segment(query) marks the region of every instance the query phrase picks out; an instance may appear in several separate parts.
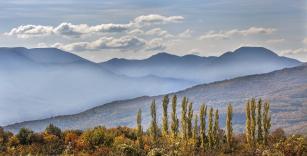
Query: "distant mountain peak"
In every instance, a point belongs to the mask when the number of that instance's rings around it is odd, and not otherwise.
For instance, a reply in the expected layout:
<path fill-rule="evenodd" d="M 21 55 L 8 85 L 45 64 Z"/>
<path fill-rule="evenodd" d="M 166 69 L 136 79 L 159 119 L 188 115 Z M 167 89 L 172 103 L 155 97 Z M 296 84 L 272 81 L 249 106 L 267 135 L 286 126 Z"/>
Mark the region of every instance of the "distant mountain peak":
<path fill-rule="evenodd" d="M 157 54 L 151 56 L 150 58 L 163 58 L 176 57 L 176 58 L 180 56 L 175 55 L 165 52 L 161 52 Z"/>
<path fill-rule="evenodd" d="M 262 47 L 249 47 L 245 46 L 247 47 L 241 47 L 235 50 L 233 53 L 239 53 L 243 54 L 241 53 L 250 54 L 258 54 L 258 55 L 262 54 L 274 56 L 278 56 L 277 54 L 270 50 L 266 48 Z"/>
<path fill-rule="evenodd" d="M 230 58 L 234 57 L 245 58 L 266 58 L 264 59 L 273 58 L 278 58 L 279 56 L 277 54 L 270 50 L 266 48 L 262 47 L 250 47 L 244 46 L 246 47 L 241 47 L 232 52 L 227 52 L 221 55 L 220 58 Z"/>
<path fill-rule="evenodd" d="M 77 61 L 83 61 L 87 62 L 89 61 L 85 59 L 72 53 L 64 51 L 60 49 L 54 48 L 34 48 L 16 47 L 0 47 L 0 53 L 4 54 L 13 58 L 17 56 L 19 57 L 23 57 L 34 62 L 41 63 L 71 63 Z"/>

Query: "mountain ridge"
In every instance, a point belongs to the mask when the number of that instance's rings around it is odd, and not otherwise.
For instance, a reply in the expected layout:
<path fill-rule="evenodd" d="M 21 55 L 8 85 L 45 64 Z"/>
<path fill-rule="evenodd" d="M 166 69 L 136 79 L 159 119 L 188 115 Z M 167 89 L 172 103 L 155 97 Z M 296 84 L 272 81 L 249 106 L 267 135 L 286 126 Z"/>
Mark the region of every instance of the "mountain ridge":
<path fill-rule="evenodd" d="M 289 58 L 280 56 L 268 49 L 261 47 L 242 47 L 232 52 L 227 52 L 217 57 L 215 56 L 203 57 L 195 55 L 191 55 L 179 56 L 163 52 L 142 60 L 116 59 L 112 59 L 108 61 L 100 63 L 98 64 L 103 68 L 111 70 L 116 73 L 126 75 L 132 77 L 139 77 L 149 75 L 154 75 L 162 77 L 168 77 L 192 81 L 200 83 L 209 83 L 218 80 L 222 80 L 236 77 L 246 75 L 269 72 L 287 67 L 293 67 L 301 64 L 303 62 Z M 185 71 L 184 73 L 179 70 Z"/>
<path fill-rule="evenodd" d="M 0 124 L 10 123 L 25 120 L 41 118 L 74 112 L 76 113 L 99 104 L 116 100 L 123 99 L 145 95 L 154 95 L 182 89 L 192 85 L 193 83 L 188 81 L 169 79 L 157 77 L 145 77 L 133 78 L 123 75 L 117 74 L 102 68 L 97 64 L 70 53 L 56 49 L 48 48 L 29 49 L 23 48 L 0 48 L 0 108 Z M 146 84 L 149 88 L 143 88 Z M 33 107 L 37 111 L 32 111 Z M 163 86 L 158 87 L 158 84 Z"/>
<path fill-rule="evenodd" d="M 288 68 L 268 73 L 244 76 L 228 80 L 206 84 L 197 85 L 177 92 L 169 93 L 170 96 L 176 94 L 178 97 L 178 105 L 180 105 L 180 101 L 183 96 L 187 96 L 192 102 L 193 100 L 195 110 L 198 110 L 199 106 L 202 102 L 206 102 L 209 107 L 212 106 L 219 109 L 221 113 L 221 126 L 223 124 L 225 113 L 226 104 L 230 102 L 233 104 L 235 113 L 234 118 L 236 118 L 240 121 L 234 123 L 236 131 L 242 131 L 244 122 L 242 118 L 244 117 L 244 101 L 252 97 L 261 97 L 265 99 L 269 98 L 272 104 L 272 121 L 276 126 L 273 128 L 281 127 L 288 131 L 293 130 L 298 133 L 306 132 L 306 128 L 302 128 L 303 125 L 307 125 L 307 120 L 303 119 L 304 114 L 302 109 L 307 103 L 304 104 L 304 99 L 306 102 L 307 92 L 307 81 L 305 77 L 307 76 L 307 65 L 303 65 L 298 67 Z M 15 132 L 21 127 L 28 127 L 37 130 L 42 130 L 47 124 L 52 123 L 64 129 L 84 129 L 99 125 L 103 125 L 110 127 L 119 126 L 119 125 L 132 127 L 135 125 L 134 118 L 136 112 L 140 107 L 143 111 L 145 123 L 149 123 L 149 107 L 151 99 L 156 99 L 157 102 L 158 114 L 161 113 L 161 108 L 160 103 L 162 99 L 162 95 L 157 96 L 144 96 L 126 100 L 115 101 L 98 106 L 76 114 L 56 117 L 42 120 L 24 122 L 6 126 L 5 128 Z M 286 96 L 287 98 L 280 99 L 279 96 Z M 296 129 L 290 127 L 301 127 Z M 239 87 L 236 89 L 232 88 L 234 87 Z"/>

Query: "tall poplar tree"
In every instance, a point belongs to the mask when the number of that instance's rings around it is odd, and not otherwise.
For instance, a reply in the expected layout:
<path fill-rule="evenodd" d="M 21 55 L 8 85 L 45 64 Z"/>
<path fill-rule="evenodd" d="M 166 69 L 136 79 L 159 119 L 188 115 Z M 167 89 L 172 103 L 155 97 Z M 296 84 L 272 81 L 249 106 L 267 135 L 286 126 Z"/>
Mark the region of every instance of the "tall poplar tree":
<path fill-rule="evenodd" d="M 192 127 L 193 113 L 193 104 L 194 103 L 190 102 L 188 107 L 188 111 L 187 124 L 187 132 L 188 138 L 191 138 L 192 136 Z"/>
<path fill-rule="evenodd" d="M 187 105 L 188 101 L 186 97 L 183 97 L 182 103 L 181 108 L 182 106 L 181 117 L 181 129 L 182 137 L 183 139 L 187 139 L 187 123 L 186 125 L 187 121 Z"/>
<path fill-rule="evenodd" d="M 267 145 L 269 133 L 269 130 L 271 126 L 271 122 L 270 109 L 270 104 L 267 100 L 267 103 L 266 101 L 264 105 L 263 120 L 263 126 L 264 134 L 263 136 L 264 144 Z"/>
<path fill-rule="evenodd" d="M 219 116 L 218 109 L 216 109 L 215 114 L 214 126 L 213 131 L 213 138 L 214 146 L 217 147 L 219 146 L 219 139 L 220 141 L 219 134 Z"/>
<path fill-rule="evenodd" d="M 195 114 L 194 121 L 193 136 L 193 140 L 194 146 L 197 145 L 198 135 L 199 131 L 198 126 L 198 116 L 196 115 Z"/>
<path fill-rule="evenodd" d="M 229 104 L 227 108 L 227 112 L 226 125 L 226 135 L 227 143 L 230 148 L 232 147 L 233 133 L 232 122 L 232 118 L 233 108 L 231 104 Z"/>
<path fill-rule="evenodd" d="M 208 120 L 208 136 L 209 148 L 212 149 L 214 144 L 213 141 L 214 141 L 213 138 L 214 140 L 213 131 L 213 108 L 210 108 Z"/>
<path fill-rule="evenodd" d="M 152 117 L 150 130 L 150 134 L 153 139 L 153 142 L 156 143 L 158 136 L 158 127 L 157 122 L 156 111 L 156 107 L 155 100 L 153 100 L 151 106 L 151 117 Z"/>
<path fill-rule="evenodd" d="M 256 102 L 255 98 L 252 98 L 250 107 L 251 123 L 251 142 L 253 146 L 255 145 L 256 141 Z"/>
<path fill-rule="evenodd" d="M 251 120 L 250 105 L 250 100 L 248 100 L 246 104 L 245 110 L 246 112 L 246 125 L 245 132 L 246 140 L 249 145 L 251 145 Z"/>
<path fill-rule="evenodd" d="M 144 148 L 143 137 L 142 139 L 143 135 L 142 122 L 141 124 L 142 120 L 142 113 L 140 108 L 137 114 L 137 139 L 139 144 L 139 148 L 142 149 Z"/>
<path fill-rule="evenodd" d="M 263 138 L 262 122 L 262 101 L 261 97 L 258 101 L 257 110 L 257 127 L 258 125 L 257 132 L 257 140 L 258 142 L 262 142 Z"/>
<path fill-rule="evenodd" d="M 179 121 L 177 117 L 177 110 L 176 112 L 177 106 L 177 97 L 175 94 L 172 99 L 172 110 L 171 119 L 172 117 L 171 124 L 171 133 L 173 138 L 176 138 L 177 136 L 179 125 Z"/>
<path fill-rule="evenodd" d="M 200 108 L 200 132 L 201 146 L 203 149 L 204 151 L 205 149 L 205 145 L 206 145 L 205 141 L 206 135 L 206 120 L 207 110 L 207 106 L 203 104 L 202 104 Z"/>
<path fill-rule="evenodd" d="M 168 135 L 168 108 L 169 100 L 168 95 L 167 95 L 163 97 L 162 105 L 163 109 L 162 125 L 162 135 L 164 136 Z"/>

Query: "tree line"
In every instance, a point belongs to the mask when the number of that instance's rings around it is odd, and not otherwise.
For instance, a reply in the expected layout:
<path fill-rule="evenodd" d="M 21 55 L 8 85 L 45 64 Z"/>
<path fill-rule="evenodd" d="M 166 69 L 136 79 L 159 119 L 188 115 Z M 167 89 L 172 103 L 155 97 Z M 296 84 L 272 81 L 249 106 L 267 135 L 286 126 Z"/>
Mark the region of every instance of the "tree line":
<path fill-rule="evenodd" d="M 103 126 L 99 126 L 83 130 L 62 130 L 53 124 L 49 124 L 43 132 L 35 132 L 27 128 L 21 128 L 18 133 L 14 134 L 0 127 L 0 155 L 91 155 L 130 156 L 161 156 L 181 156 L 194 155 L 198 156 L 231 155 L 278 155 L 294 156 L 307 155 L 307 140 L 306 136 L 300 135 L 287 135 L 283 130 L 279 128 L 271 132 L 271 124 L 270 103 L 261 99 L 257 99 L 253 98 L 246 101 L 245 108 L 245 128 L 243 133 L 234 133 L 233 120 L 234 111 L 232 104 L 227 105 L 226 113 L 225 128 L 220 127 L 220 113 L 218 109 L 202 104 L 197 112 L 193 108 L 193 103 L 187 97 L 183 97 L 179 102 L 176 95 L 169 97 L 168 95 L 163 97 L 161 102 L 162 112 L 162 121 L 158 121 L 157 103 L 154 99 L 150 105 L 150 116 L 151 118 L 149 127 L 146 131 L 142 123 L 142 111 L 140 108 L 136 115 L 136 128 L 125 127 L 107 128 Z"/>
<path fill-rule="evenodd" d="M 151 115 L 151 121 L 149 129 L 149 134 L 152 138 L 154 144 L 158 144 L 158 137 L 174 140 L 182 139 L 185 143 L 185 146 L 193 146 L 194 148 L 203 152 L 209 151 L 213 151 L 220 148 L 223 143 L 223 139 L 226 138 L 227 149 L 231 152 L 233 149 L 233 137 L 234 139 L 232 123 L 233 113 L 233 108 L 231 104 L 227 105 L 226 126 L 224 132 L 226 133 L 221 135 L 221 130 L 219 126 L 219 109 L 208 108 L 208 106 L 204 104 L 200 105 L 199 115 L 193 112 L 193 103 L 189 101 L 187 97 L 183 97 L 181 105 L 181 112 L 180 121 L 177 115 L 177 97 L 175 94 L 171 100 L 171 117 L 169 122 L 168 106 L 170 102 L 169 96 L 163 96 L 162 105 L 162 119 L 161 134 L 157 121 L 156 103 L 155 100 L 152 101 L 150 109 Z M 245 139 L 251 150 L 255 149 L 256 144 L 266 145 L 271 125 L 270 105 L 269 101 L 263 102 L 261 98 L 257 100 L 253 98 L 247 101 L 246 106 L 246 120 Z M 137 114 L 137 127 L 139 148 L 142 149 L 144 148 L 142 137 L 143 138 L 141 118 L 142 112 L 140 108 Z M 206 124 L 207 120 L 209 124 Z M 188 144 L 189 142 L 193 144 Z"/>

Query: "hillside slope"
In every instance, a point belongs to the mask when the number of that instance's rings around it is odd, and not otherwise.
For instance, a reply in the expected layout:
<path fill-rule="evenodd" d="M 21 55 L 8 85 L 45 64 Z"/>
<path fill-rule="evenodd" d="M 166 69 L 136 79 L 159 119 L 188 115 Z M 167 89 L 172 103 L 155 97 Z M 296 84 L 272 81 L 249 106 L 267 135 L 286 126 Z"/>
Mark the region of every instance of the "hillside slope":
<path fill-rule="evenodd" d="M 280 70 L 265 74 L 246 76 L 228 80 L 207 84 L 199 85 L 185 90 L 170 94 L 171 95 L 176 94 L 180 100 L 177 102 L 180 104 L 182 96 L 187 96 L 194 104 L 194 108 L 198 109 L 201 103 L 205 102 L 209 106 L 217 107 L 221 112 L 221 128 L 224 125 L 226 104 L 232 103 L 235 111 L 234 120 L 235 130 L 242 131 L 244 127 L 243 125 L 245 121 L 244 106 L 245 100 L 252 97 L 261 97 L 271 101 L 272 121 L 273 128 L 280 127 L 284 128 L 287 132 L 300 133 L 307 133 L 307 120 L 306 116 L 307 110 L 307 64 L 301 66 Z M 162 96 L 149 97 L 147 96 L 133 99 L 113 102 L 96 107 L 74 115 L 59 116 L 42 120 L 29 121 L 6 126 L 5 129 L 15 131 L 22 127 L 27 127 L 38 131 L 43 130 L 50 122 L 64 129 L 83 129 L 93 127 L 99 125 L 104 125 L 109 127 L 118 126 L 135 126 L 135 114 L 140 107 L 143 111 L 143 121 L 144 125 L 148 126 L 150 118 L 149 110 L 151 100 L 156 99 L 158 106 L 158 113 L 161 113 L 161 102 Z M 180 105 L 177 110 L 180 111 Z"/>

